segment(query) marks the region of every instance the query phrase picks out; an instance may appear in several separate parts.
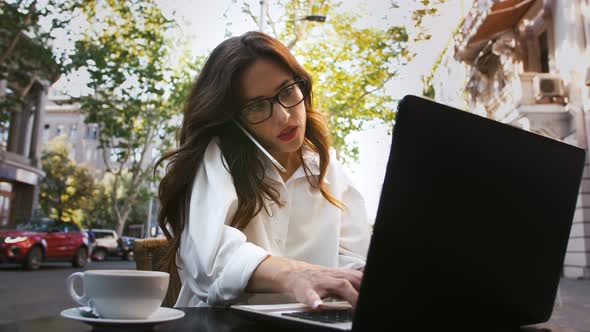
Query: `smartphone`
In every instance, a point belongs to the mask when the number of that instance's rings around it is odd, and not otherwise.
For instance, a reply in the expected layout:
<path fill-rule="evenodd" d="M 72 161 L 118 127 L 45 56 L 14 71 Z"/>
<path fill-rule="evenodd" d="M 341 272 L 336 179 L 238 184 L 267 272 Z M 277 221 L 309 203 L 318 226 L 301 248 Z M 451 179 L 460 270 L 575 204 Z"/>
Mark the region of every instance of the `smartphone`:
<path fill-rule="evenodd" d="M 235 123 L 237 127 L 241 129 L 248 138 L 266 155 L 270 160 L 282 173 L 286 173 L 287 172 L 285 168 L 260 144 L 245 128 L 243 128 L 241 124 L 235 120 L 233 122 Z"/>

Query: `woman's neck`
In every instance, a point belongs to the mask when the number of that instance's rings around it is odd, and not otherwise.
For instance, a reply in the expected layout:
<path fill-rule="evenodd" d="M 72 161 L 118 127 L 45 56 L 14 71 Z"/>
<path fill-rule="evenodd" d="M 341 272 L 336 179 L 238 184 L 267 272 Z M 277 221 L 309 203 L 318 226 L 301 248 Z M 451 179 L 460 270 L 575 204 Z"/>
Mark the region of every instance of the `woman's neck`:
<path fill-rule="evenodd" d="M 277 169 L 282 178 L 285 182 L 289 179 L 294 172 L 298 169 L 301 164 L 301 159 L 299 155 L 299 149 L 298 151 L 292 152 L 271 153 L 276 160 L 286 169 L 286 172 L 284 173 Z"/>

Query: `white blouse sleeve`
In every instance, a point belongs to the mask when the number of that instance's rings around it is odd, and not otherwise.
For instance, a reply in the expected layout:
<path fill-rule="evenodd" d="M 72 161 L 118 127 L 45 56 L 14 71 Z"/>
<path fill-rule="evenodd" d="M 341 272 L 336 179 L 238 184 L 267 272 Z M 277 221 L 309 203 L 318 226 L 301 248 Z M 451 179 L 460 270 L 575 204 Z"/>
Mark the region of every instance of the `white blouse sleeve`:
<path fill-rule="evenodd" d="M 371 234 L 371 229 L 368 220 L 368 216 L 364 199 L 361 193 L 352 185 L 351 181 L 346 181 L 347 184 L 343 191 L 341 200 L 345 205 L 342 215 L 340 234 L 339 257 L 339 267 L 350 269 L 359 269 L 365 266 Z M 343 173 L 342 177 L 347 178 Z"/>
<path fill-rule="evenodd" d="M 229 225 L 237 209 L 238 200 L 231 175 L 226 169 L 222 160 L 222 154 L 216 140 L 212 140 L 206 150 L 203 161 L 194 179 L 189 207 L 188 218 L 181 239 L 180 256 L 182 272 L 184 276 L 183 287 L 190 287 L 191 291 L 202 301 L 210 305 L 223 305 L 228 304 L 237 299 L 243 292 L 251 275 L 259 264 L 269 255 L 267 251 L 251 243 L 246 241 L 246 236 L 239 230 Z"/>

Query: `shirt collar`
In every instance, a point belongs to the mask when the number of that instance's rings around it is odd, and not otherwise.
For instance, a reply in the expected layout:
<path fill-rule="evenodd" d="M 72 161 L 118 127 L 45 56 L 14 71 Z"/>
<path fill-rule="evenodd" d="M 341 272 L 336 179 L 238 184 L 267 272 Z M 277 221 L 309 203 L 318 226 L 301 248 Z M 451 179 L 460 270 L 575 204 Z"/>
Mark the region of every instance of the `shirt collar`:
<path fill-rule="evenodd" d="M 311 176 L 320 176 L 320 169 L 319 165 L 320 159 L 318 153 L 304 146 L 303 151 L 303 158 L 306 165 L 308 166 Z M 280 183 L 284 182 L 281 177 L 278 170 L 274 166 L 266 156 L 264 156 L 265 164 L 265 169 L 270 178 L 275 181 Z M 287 182 L 293 181 L 299 178 L 306 177 L 305 170 L 302 164 L 290 177 Z M 324 183 L 329 184 L 326 175 L 323 180 Z"/>

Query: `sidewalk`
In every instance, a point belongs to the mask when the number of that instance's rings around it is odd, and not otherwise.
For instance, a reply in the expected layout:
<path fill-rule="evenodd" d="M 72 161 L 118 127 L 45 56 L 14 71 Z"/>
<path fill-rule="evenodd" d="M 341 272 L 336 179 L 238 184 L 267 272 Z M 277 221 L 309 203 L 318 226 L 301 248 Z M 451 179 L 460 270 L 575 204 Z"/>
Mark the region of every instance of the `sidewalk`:
<path fill-rule="evenodd" d="M 567 330 L 561 329 L 557 329 L 561 332 L 590 332 L 590 279 L 581 280 L 561 279 L 560 284 L 560 291 L 557 297 L 552 317 L 546 325 L 550 327 L 557 326 L 568 326 Z"/>

